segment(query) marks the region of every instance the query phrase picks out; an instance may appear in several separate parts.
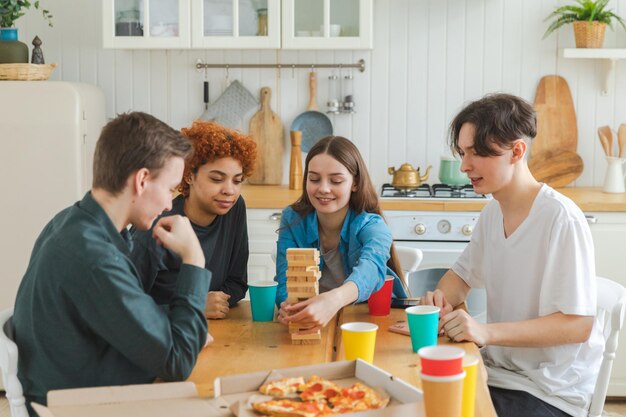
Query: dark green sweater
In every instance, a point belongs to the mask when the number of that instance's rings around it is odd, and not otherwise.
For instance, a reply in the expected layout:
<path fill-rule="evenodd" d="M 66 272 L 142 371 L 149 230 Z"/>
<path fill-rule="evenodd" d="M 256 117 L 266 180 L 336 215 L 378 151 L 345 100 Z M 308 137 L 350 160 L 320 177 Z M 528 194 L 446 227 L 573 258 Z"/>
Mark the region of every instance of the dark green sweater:
<path fill-rule="evenodd" d="M 224 215 L 217 216 L 211 225 L 202 226 L 191 223 L 200 243 L 206 260 L 205 268 L 212 272 L 210 287 L 210 291 L 221 291 L 231 296 L 228 303 L 232 307 L 245 296 L 247 289 L 247 265 L 249 256 L 245 202 L 240 195 L 234 206 Z M 157 244 L 152 235 L 152 230 L 142 231 L 133 228 L 131 232 L 133 241 L 133 248 L 130 256 L 134 263 L 140 276 L 145 291 L 149 293 L 158 304 L 169 304 L 176 288 L 178 273 L 182 262 L 179 256 Z M 184 216 L 184 197 L 180 195 L 173 200 L 171 211 L 164 213 L 162 217 L 178 214 Z"/>
<path fill-rule="evenodd" d="M 28 401 L 45 403 L 48 390 L 83 387 L 148 383 L 159 377 L 165 380 L 182 380 L 188 377 L 206 340 L 207 323 L 203 312 L 210 279 L 210 271 L 186 264 L 181 268 L 174 296 L 167 311 L 157 305 L 143 289 L 137 273 L 129 257 L 130 251 L 126 230 L 120 233 L 97 202 L 87 193 L 81 201 L 57 214 L 41 233 L 34 246 L 28 268 L 18 291 L 13 319 L 19 354 L 18 374 Z"/>

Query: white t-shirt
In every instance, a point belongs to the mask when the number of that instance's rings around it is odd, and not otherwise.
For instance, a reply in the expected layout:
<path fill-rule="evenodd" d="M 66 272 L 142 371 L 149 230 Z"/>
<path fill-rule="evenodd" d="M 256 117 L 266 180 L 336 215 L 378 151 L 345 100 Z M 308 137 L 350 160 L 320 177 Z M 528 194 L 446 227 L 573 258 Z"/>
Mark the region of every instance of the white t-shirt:
<path fill-rule="evenodd" d="M 557 312 L 587 316 L 596 316 L 596 293 L 594 251 L 591 233 L 583 213 L 571 200 L 544 184 L 538 194 L 527 217 L 509 237 L 505 239 L 503 217 L 499 203 L 495 200 L 491 201 L 482 212 L 470 242 L 452 269 L 471 287 L 487 289 L 487 323 L 510 322 L 532 319 Z M 604 345 L 601 323 L 597 317 L 590 338 L 585 343 L 563 345 L 545 348 L 520 348 L 497 346 L 485 346 L 481 351 L 488 370 L 489 386 L 525 391 L 570 414 L 577 416 L 586 415 L 595 383 Z"/>

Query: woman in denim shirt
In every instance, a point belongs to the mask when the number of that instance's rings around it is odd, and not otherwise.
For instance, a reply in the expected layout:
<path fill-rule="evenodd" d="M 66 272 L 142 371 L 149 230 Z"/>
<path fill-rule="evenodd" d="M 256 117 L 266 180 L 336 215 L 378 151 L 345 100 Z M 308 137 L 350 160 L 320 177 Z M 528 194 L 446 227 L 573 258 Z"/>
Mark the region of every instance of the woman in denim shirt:
<path fill-rule="evenodd" d="M 308 153 L 305 164 L 302 195 L 296 202 L 283 211 L 277 246 L 277 303 L 280 307 L 278 319 L 283 323 L 297 322 L 312 332 L 321 329 L 343 307 L 351 303 L 365 301 L 382 286 L 387 275 L 394 276 L 393 294 L 397 297 L 406 297 L 405 285 L 393 245 L 390 231 L 381 215 L 377 194 L 371 181 L 363 160 L 356 146 L 345 137 L 330 136 L 319 141 Z M 287 303 L 286 273 L 287 267 L 286 252 L 288 248 L 316 248 L 320 250 L 322 276 L 319 283 L 320 295 L 295 304 Z"/>

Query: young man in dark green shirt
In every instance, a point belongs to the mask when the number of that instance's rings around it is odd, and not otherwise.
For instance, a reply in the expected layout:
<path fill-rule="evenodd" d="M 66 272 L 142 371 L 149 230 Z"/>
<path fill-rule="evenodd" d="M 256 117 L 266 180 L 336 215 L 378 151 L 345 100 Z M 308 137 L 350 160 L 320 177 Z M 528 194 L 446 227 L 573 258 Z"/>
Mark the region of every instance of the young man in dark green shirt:
<path fill-rule="evenodd" d="M 127 230 L 129 223 L 140 229 L 149 229 L 160 212 L 171 209 L 171 193 L 181 180 L 185 159 L 191 151 L 190 143 L 178 132 L 150 115 L 136 112 L 119 116 L 104 127 L 95 151 L 93 188 L 82 200 L 57 214 L 46 226 L 36 241 L 28 267 L 17 294 L 13 322 L 19 353 L 19 376 L 27 400 L 45 404 L 48 390 L 83 387 L 148 383 L 158 377 L 165 380 L 182 380 L 188 377 L 200 351 L 210 340 L 204 315 L 205 301 L 210 282 L 210 272 L 204 269 L 204 254 L 187 218 L 175 216 L 159 219 L 153 230 L 154 236 L 162 245 L 180 256 L 183 262 L 169 310 L 161 309 L 145 291 L 129 256 L 131 248 Z"/>

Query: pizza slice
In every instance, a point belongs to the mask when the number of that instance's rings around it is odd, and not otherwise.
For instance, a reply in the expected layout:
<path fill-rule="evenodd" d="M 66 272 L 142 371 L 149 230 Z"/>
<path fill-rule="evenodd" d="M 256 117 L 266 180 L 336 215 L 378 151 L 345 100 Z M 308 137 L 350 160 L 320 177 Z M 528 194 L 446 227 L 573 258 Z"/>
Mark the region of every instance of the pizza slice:
<path fill-rule="evenodd" d="M 274 417 L 319 417 L 328 416 L 334 414 L 333 410 L 329 408 L 326 402 L 309 401 L 305 402 L 287 399 L 283 399 L 281 400 L 271 400 L 252 404 L 252 408 L 260 413 Z"/>
<path fill-rule="evenodd" d="M 300 397 L 304 401 L 325 401 L 337 395 L 341 389 L 338 385 L 333 382 L 315 375 L 312 375 L 308 381 L 299 387 Z"/>
<path fill-rule="evenodd" d="M 328 400 L 332 404 L 334 412 L 340 414 L 344 413 L 370 410 L 385 407 L 389 401 L 389 397 L 384 397 L 371 388 L 361 383 L 357 382 L 350 387 L 344 388 L 335 396 Z"/>
<path fill-rule="evenodd" d="M 259 389 L 260 392 L 266 395 L 269 395 L 279 397 L 289 396 L 290 395 L 295 394 L 299 391 L 299 387 L 305 382 L 303 377 L 296 377 L 294 378 L 287 378 L 271 381 L 267 383 L 262 385 Z"/>

